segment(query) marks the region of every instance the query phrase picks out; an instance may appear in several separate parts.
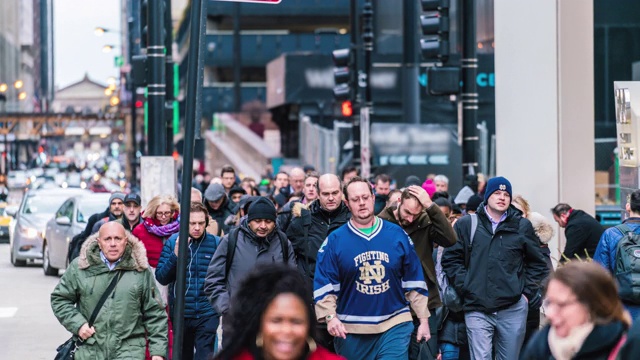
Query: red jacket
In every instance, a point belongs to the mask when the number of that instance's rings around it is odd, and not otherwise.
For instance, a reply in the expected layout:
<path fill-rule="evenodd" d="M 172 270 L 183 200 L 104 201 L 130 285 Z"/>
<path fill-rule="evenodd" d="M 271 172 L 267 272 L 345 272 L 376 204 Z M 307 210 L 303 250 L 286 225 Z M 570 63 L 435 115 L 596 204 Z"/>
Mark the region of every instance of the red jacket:
<path fill-rule="evenodd" d="M 306 360 L 344 360 L 346 359 L 338 355 L 332 353 L 322 347 L 318 346 L 316 351 L 309 355 Z M 234 358 L 234 360 L 254 360 L 254 357 L 248 352 L 250 351 L 244 350 L 241 354 Z"/>
<path fill-rule="evenodd" d="M 154 234 L 149 232 L 145 226 L 145 222 L 152 221 L 156 225 L 160 225 L 158 221 L 154 219 L 153 220 L 145 218 L 142 223 L 135 227 L 132 233 L 135 236 L 143 243 L 146 249 L 147 253 L 148 260 L 151 267 L 156 268 L 160 257 L 165 240 L 170 237 L 163 238 Z M 177 217 L 177 212 L 172 219 L 173 222 Z"/>

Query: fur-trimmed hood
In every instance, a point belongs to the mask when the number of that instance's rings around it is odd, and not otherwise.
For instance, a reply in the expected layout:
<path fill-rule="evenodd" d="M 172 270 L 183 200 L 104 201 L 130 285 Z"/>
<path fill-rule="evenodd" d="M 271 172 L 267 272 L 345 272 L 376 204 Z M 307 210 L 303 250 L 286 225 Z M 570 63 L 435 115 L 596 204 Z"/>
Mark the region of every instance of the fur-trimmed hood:
<path fill-rule="evenodd" d="M 127 244 L 120 263 L 118 264 L 118 268 L 125 270 L 143 271 L 149 267 L 145 246 L 140 240 L 129 232 L 126 230 Z M 98 237 L 99 233 L 95 233 L 86 240 L 82 246 L 78 259 L 78 268 L 82 270 L 88 269 L 91 266 L 103 263 L 100 257 L 100 250 L 98 242 Z"/>
<path fill-rule="evenodd" d="M 554 235 L 554 229 L 552 225 L 548 219 L 540 213 L 536 212 L 531 212 L 528 217 L 528 219 L 531 222 L 535 232 L 538 237 L 543 244 L 548 244 L 551 239 Z"/>

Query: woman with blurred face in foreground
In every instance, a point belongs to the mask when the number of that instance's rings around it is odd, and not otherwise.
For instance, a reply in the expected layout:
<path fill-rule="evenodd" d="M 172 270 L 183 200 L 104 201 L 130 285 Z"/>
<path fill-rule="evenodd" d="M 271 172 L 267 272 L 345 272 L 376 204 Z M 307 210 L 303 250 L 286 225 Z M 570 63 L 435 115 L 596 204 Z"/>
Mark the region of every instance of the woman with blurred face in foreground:
<path fill-rule="evenodd" d="M 548 320 L 548 325 L 535 334 L 521 355 L 520 360 L 555 359 L 559 360 L 578 359 L 602 360 L 615 359 L 626 338 L 626 332 L 630 325 L 631 319 L 618 297 L 617 285 L 609 272 L 596 263 L 571 261 L 558 269 L 550 276 L 543 305 L 544 312 Z"/>
<path fill-rule="evenodd" d="M 222 319 L 229 324 L 229 330 L 222 335 L 230 338 L 230 345 L 223 349 L 215 358 L 223 360 L 249 360 L 253 359 L 276 360 L 322 359 L 331 360 L 344 359 L 315 344 L 314 337 L 315 315 L 311 304 L 313 297 L 304 277 L 294 268 L 278 264 L 268 264 L 256 268 L 244 281 L 232 301 L 229 313 Z"/>

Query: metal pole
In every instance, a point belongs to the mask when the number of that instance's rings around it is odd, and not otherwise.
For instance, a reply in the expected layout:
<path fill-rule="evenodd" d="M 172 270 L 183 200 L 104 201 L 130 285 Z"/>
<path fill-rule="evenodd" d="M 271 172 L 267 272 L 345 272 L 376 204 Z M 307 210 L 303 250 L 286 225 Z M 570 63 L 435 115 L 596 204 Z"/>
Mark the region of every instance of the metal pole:
<path fill-rule="evenodd" d="M 173 127 L 174 103 L 175 98 L 174 93 L 174 63 L 172 55 L 173 40 L 172 31 L 171 0 L 164 0 L 165 4 L 164 20 L 166 56 L 165 59 L 166 88 L 165 107 L 165 113 L 164 120 L 166 124 L 166 142 L 165 155 L 172 155 L 174 147 L 173 141 L 174 129 Z"/>
<path fill-rule="evenodd" d="M 234 112 L 240 112 L 242 104 L 241 91 L 241 69 L 242 65 L 241 56 L 241 37 L 240 32 L 241 28 L 240 24 L 241 16 L 241 3 L 234 3 L 233 22 L 233 58 L 234 63 L 233 67 L 234 81 Z"/>
<path fill-rule="evenodd" d="M 403 65 L 402 69 L 403 99 L 403 110 L 404 122 L 408 123 L 417 124 L 421 123 L 420 114 L 420 106 L 419 85 L 418 81 L 419 73 L 419 56 L 418 51 L 419 47 L 418 24 L 418 15 L 420 12 L 418 6 L 418 0 L 406 0 L 403 6 L 403 17 L 404 21 L 403 28 Z"/>
<path fill-rule="evenodd" d="M 195 128 L 197 108 L 201 106 L 200 102 L 192 101 L 187 101 L 186 104 L 182 178 L 180 226 L 179 239 L 188 239 L 193 164 Z M 203 48 L 204 18 L 207 14 L 202 11 L 206 0 L 192 0 L 190 14 L 190 39 L 189 43 L 187 79 L 186 85 L 186 99 L 196 99 L 196 94 L 200 92 L 198 75 L 203 73 L 202 57 L 200 56 L 199 48 Z M 185 287 L 188 246 L 188 241 L 179 241 L 179 253 L 176 274 L 175 292 L 176 298 L 174 310 L 174 329 L 173 360 L 181 360 L 183 346 Z"/>
<path fill-rule="evenodd" d="M 137 136 L 136 132 L 137 128 L 137 110 L 135 105 L 136 101 L 136 87 L 132 85 L 132 98 L 130 106 L 131 110 L 131 119 L 130 123 L 131 139 L 130 169 L 131 173 L 130 182 L 132 187 L 138 184 L 137 179 L 137 167 L 138 163 L 137 158 Z"/>
<path fill-rule="evenodd" d="M 162 33 L 164 19 L 163 12 L 163 0 L 149 0 L 147 21 L 148 27 L 148 46 L 147 50 L 148 62 L 148 93 L 149 145 L 149 155 L 154 156 L 160 156 L 165 155 L 166 127 L 163 120 L 164 116 L 165 82 L 165 48 Z"/>
<path fill-rule="evenodd" d="M 352 61 L 351 59 L 352 69 L 350 83 L 352 86 L 352 92 L 351 99 L 353 112 L 352 119 L 352 136 L 353 140 L 352 157 L 353 166 L 360 167 L 361 162 L 360 125 L 360 101 L 358 87 L 359 87 L 358 60 L 357 52 L 358 50 L 358 32 L 357 5 L 357 0 L 350 0 L 350 43 Z"/>
<path fill-rule="evenodd" d="M 461 66 L 463 71 L 463 90 L 461 96 L 463 116 L 463 122 L 462 163 L 464 175 L 476 174 L 478 163 L 478 147 L 479 139 L 477 133 L 477 121 L 478 97 L 476 80 L 478 63 L 476 45 L 476 31 L 475 0 L 463 0 L 463 50 L 461 62 Z"/>
<path fill-rule="evenodd" d="M 365 93 L 364 100 L 364 106 L 361 107 L 360 116 L 361 134 L 360 138 L 361 146 L 361 170 L 360 175 L 365 179 L 369 177 L 370 173 L 370 151 L 369 136 L 371 119 L 370 114 L 372 113 L 371 78 L 371 60 L 372 56 L 374 35 L 373 28 L 373 6 L 371 0 L 365 0 L 363 7 L 362 17 L 363 21 L 363 32 L 362 37 L 364 52 Z"/>
<path fill-rule="evenodd" d="M 133 83 L 133 77 L 129 76 L 131 96 L 130 109 L 131 113 L 130 118 L 130 151 L 129 155 L 130 177 L 130 183 L 132 187 L 138 185 L 137 178 L 137 168 L 138 164 L 137 159 L 137 115 L 136 102 L 137 88 Z M 128 21 L 129 49 L 129 63 L 132 64 L 134 55 L 138 55 L 140 52 L 139 39 L 139 29 L 136 25 L 136 21 L 139 21 L 139 1 L 131 1 L 131 16 Z M 137 38 L 139 42 L 135 42 Z"/>

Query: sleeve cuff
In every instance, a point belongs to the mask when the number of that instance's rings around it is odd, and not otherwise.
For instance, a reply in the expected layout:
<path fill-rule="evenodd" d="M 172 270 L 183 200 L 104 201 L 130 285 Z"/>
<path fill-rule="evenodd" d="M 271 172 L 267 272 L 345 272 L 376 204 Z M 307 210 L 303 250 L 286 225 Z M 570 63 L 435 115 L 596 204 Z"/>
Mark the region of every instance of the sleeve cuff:
<path fill-rule="evenodd" d="M 406 298 L 410 303 L 413 310 L 418 318 L 426 318 L 430 317 L 430 312 L 428 308 L 428 297 L 421 294 L 414 290 L 412 290 L 406 294 Z"/>

